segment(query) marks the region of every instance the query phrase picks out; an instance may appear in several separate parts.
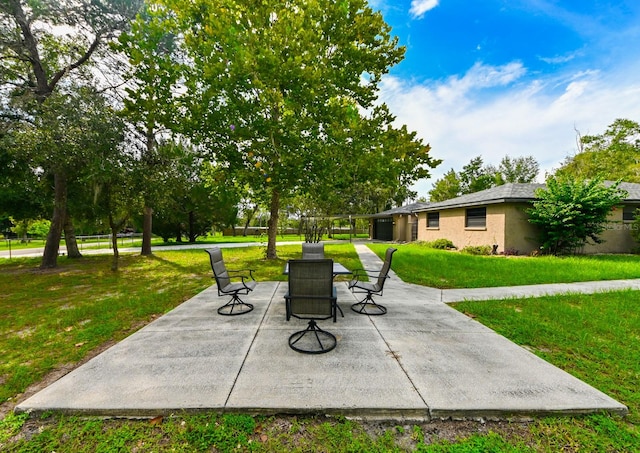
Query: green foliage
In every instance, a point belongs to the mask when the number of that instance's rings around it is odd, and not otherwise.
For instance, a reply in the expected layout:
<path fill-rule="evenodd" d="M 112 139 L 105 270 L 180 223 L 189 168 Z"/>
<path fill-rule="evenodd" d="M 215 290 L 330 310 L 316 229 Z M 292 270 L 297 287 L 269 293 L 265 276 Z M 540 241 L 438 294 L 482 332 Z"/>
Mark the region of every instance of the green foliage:
<path fill-rule="evenodd" d="M 640 123 L 626 119 L 616 119 L 603 134 L 595 135 L 578 136 L 580 149 L 576 155 L 566 159 L 561 168 L 557 171 L 556 175 L 584 179 L 601 178 L 607 180 L 621 180 L 627 182 L 640 182 Z"/>
<path fill-rule="evenodd" d="M 539 164 L 532 156 L 512 158 L 507 155 L 502 159 L 498 168 L 490 165 L 483 165 L 482 155 L 474 158 L 457 173 L 452 169 L 441 178 L 435 182 L 432 189 L 429 193 L 431 202 L 440 202 L 466 194 L 478 192 L 499 185 L 510 183 L 532 183 L 539 173 Z"/>
<path fill-rule="evenodd" d="M 45 219 L 40 219 L 32 222 L 27 229 L 27 233 L 36 237 L 41 238 L 45 238 L 50 228 L 51 222 Z"/>
<path fill-rule="evenodd" d="M 439 202 L 454 198 L 461 195 L 461 184 L 457 174 L 452 168 L 440 179 L 435 182 L 432 189 L 429 193 L 430 201 L 433 202 Z"/>
<path fill-rule="evenodd" d="M 29 418 L 29 414 L 25 413 L 19 414 L 12 413 L 7 414 L 3 419 L 0 419 L 0 447 L 4 443 L 9 439 L 18 433 L 25 422 Z"/>
<path fill-rule="evenodd" d="M 547 181 L 547 189 L 539 189 L 536 193 L 537 199 L 533 204 L 533 208 L 528 210 L 529 220 L 532 224 L 539 226 L 541 233 L 542 250 L 546 253 L 556 255 L 574 252 L 590 240 L 597 244 L 603 241 L 598 237 L 605 230 L 607 218 L 611 212 L 626 197 L 626 192 L 618 188 L 619 182 L 607 187 L 601 179 L 585 180 L 560 177 L 549 177 Z"/>
<path fill-rule="evenodd" d="M 462 170 L 458 175 L 460 182 L 461 194 L 466 194 L 478 192 L 492 187 L 496 185 L 496 173 L 495 168 L 483 165 L 483 160 L 481 156 L 477 156 L 470 161 L 467 165 L 463 166 Z"/>
<path fill-rule="evenodd" d="M 533 156 L 519 157 L 513 159 L 506 155 L 501 161 L 498 168 L 497 173 L 498 184 L 511 183 L 530 183 L 534 182 L 539 172 L 539 165 Z"/>
<path fill-rule="evenodd" d="M 227 184 L 250 188 L 252 199 L 270 208 L 268 256 L 275 259 L 275 236 L 281 206 L 297 194 L 306 193 L 323 202 L 323 212 L 355 212 L 347 208 L 361 206 L 363 200 L 383 198 L 385 203 L 408 197 L 411 183 L 428 175 L 427 168 L 438 163 L 428 155 L 429 148 L 405 128 L 392 127 L 394 119 L 384 105 L 374 106 L 381 76 L 402 59 L 404 52 L 380 13 L 372 10 L 364 0 L 347 2 L 294 0 L 286 3 L 268 1 L 249 4 L 230 0 L 223 5 L 207 1 L 155 0 L 133 25 L 131 33 L 122 35 L 119 48 L 126 53 L 144 91 L 130 93 L 127 109 L 138 122 L 154 129 L 157 124 L 188 135 L 208 159 L 224 167 Z M 178 79 L 186 89 L 171 90 Z"/>
<path fill-rule="evenodd" d="M 485 245 L 481 246 L 466 246 L 461 249 L 461 253 L 463 253 L 471 255 L 490 255 L 491 253 L 492 247 L 489 245 Z"/>
<path fill-rule="evenodd" d="M 636 209 L 634 213 L 634 219 L 632 223 L 631 224 L 631 229 L 630 233 L 633 239 L 639 244 L 640 244 L 640 209 Z"/>
<path fill-rule="evenodd" d="M 445 250 L 456 249 L 456 248 L 452 241 L 448 239 L 442 238 L 440 238 L 426 244 L 430 247 L 436 249 Z"/>

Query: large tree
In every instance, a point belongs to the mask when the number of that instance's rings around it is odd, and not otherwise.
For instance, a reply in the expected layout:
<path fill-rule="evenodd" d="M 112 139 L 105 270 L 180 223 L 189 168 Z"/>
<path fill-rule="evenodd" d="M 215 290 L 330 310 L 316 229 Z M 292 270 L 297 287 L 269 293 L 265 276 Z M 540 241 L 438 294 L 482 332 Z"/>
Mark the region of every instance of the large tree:
<path fill-rule="evenodd" d="M 309 187 L 310 200 L 317 209 L 318 214 L 328 216 L 338 214 L 366 214 L 378 212 L 403 204 L 408 199 L 415 198 L 416 194 L 410 190 L 411 185 L 419 179 L 428 177 L 430 169 L 439 164 L 440 160 L 431 158 L 429 145 L 416 138 L 416 133 L 408 131 L 406 126 L 398 127 L 392 126 L 394 118 L 384 105 L 375 108 L 369 116 L 352 115 L 344 119 L 337 118 L 331 126 L 330 135 L 338 138 L 327 151 L 335 165 L 327 166 L 325 174 L 317 174 L 318 178 Z"/>
<path fill-rule="evenodd" d="M 165 15 L 163 9 L 156 9 L 148 2 L 128 32 L 121 34 L 114 48 L 126 55 L 128 60 L 123 114 L 131 126 L 135 140 L 140 151 L 139 162 L 139 189 L 144 201 L 142 212 L 143 219 L 142 226 L 143 234 L 141 255 L 152 255 L 151 244 L 154 207 L 160 208 L 162 192 L 158 185 L 162 181 L 169 156 L 163 153 L 170 148 L 161 149 L 167 142 L 167 137 L 173 138 L 177 132 L 184 128 L 181 119 L 180 98 L 185 89 L 180 84 L 181 70 L 184 60 L 174 28 L 167 25 L 170 12 Z"/>
<path fill-rule="evenodd" d="M 181 37 L 188 63 L 184 79 L 190 102 L 188 109 L 191 114 L 190 132 L 209 153 L 209 157 L 220 165 L 225 165 L 230 179 L 235 179 L 238 184 L 248 184 L 270 211 L 267 258 L 276 258 L 275 243 L 279 211 L 284 200 L 311 187 L 318 187 L 317 179 L 340 171 L 336 150 L 353 140 L 344 122 L 339 134 L 335 132 L 340 121 L 351 116 L 359 116 L 375 102 L 379 81 L 389 68 L 401 60 L 403 52 L 380 13 L 373 11 L 364 0 L 347 1 L 319 0 L 266 1 L 249 3 L 229 0 L 215 3 L 203 0 L 157 0 L 149 9 L 153 21 L 164 15 L 165 31 Z M 327 184 L 318 196 L 328 193 Z"/>
<path fill-rule="evenodd" d="M 454 169 L 450 169 L 445 175 L 434 183 L 432 188 L 429 192 L 429 198 L 431 202 L 439 202 L 458 197 L 461 193 L 460 179 Z"/>
<path fill-rule="evenodd" d="M 578 153 L 566 159 L 556 174 L 585 178 L 592 178 L 601 177 L 608 180 L 621 180 L 629 182 L 640 182 L 640 124 L 634 121 L 626 119 L 616 119 L 607 129 L 604 133 L 597 135 L 577 135 Z"/>
<path fill-rule="evenodd" d="M 90 187 L 108 165 L 108 160 L 112 160 L 111 156 L 117 154 L 122 140 L 121 129 L 117 125 L 114 114 L 99 93 L 88 87 L 77 87 L 72 85 L 50 95 L 42 104 L 32 126 L 23 128 L 15 133 L 16 148 L 29 159 L 30 165 L 41 170 L 41 179 L 50 182 L 56 193 L 55 199 L 59 204 L 62 199 L 65 206 L 59 206 L 55 212 L 63 216 L 61 227 L 65 229 L 67 252 L 70 257 L 79 257 L 80 253 L 75 246 L 75 241 L 70 241 L 71 227 L 71 214 L 85 213 L 92 202 Z M 49 239 L 54 226 L 49 229 Z M 64 184 L 60 184 L 60 179 L 64 179 Z M 73 189 L 67 193 L 67 188 Z M 64 193 L 59 193 L 64 188 Z"/>
<path fill-rule="evenodd" d="M 501 161 L 497 169 L 496 180 L 498 181 L 498 185 L 506 183 L 531 183 L 535 181 L 539 173 L 539 165 L 536 159 L 532 156 L 511 158 L 510 156 L 505 156 Z"/>
<path fill-rule="evenodd" d="M 126 27 L 132 14 L 137 10 L 138 1 L 110 0 L 72 0 L 61 2 L 57 0 L 3 0 L 0 4 L 0 91 L 9 95 L 11 103 L 5 102 L 2 106 L 4 116 L 26 121 L 39 116 L 43 106 L 65 81 L 73 77 L 95 57 L 104 42 L 111 40 L 119 31 Z M 43 268 L 56 266 L 60 239 L 68 217 L 67 206 L 68 181 L 66 173 L 55 170 L 65 167 L 54 159 L 47 160 L 55 163 L 51 168 L 55 187 L 51 229 L 48 236 L 41 264 Z M 64 162 L 66 153 L 62 148 L 57 160 Z"/>

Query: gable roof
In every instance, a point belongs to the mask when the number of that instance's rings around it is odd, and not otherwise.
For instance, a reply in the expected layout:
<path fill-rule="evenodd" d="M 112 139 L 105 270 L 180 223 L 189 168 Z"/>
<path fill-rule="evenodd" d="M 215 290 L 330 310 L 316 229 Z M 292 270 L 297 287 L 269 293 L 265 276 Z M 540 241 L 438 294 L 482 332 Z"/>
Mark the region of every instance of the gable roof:
<path fill-rule="evenodd" d="M 437 210 L 467 207 L 503 203 L 513 203 L 532 202 L 536 199 L 535 192 L 538 189 L 542 189 L 546 188 L 546 184 L 536 183 L 510 183 L 494 187 L 481 191 L 473 193 L 436 203 L 432 203 L 427 206 L 415 210 L 415 212 L 437 211 Z M 627 203 L 640 202 L 640 184 L 622 182 L 619 187 L 629 193 L 624 201 Z M 605 181 L 605 185 L 609 186 L 615 182 L 610 181 Z"/>

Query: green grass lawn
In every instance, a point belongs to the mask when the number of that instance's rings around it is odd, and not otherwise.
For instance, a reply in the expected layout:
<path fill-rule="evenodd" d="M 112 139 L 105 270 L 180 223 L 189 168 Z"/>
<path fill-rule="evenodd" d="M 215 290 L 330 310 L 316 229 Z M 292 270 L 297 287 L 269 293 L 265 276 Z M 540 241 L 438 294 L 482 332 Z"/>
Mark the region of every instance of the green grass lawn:
<path fill-rule="evenodd" d="M 233 236 L 225 236 L 219 233 L 211 235 L 199 237 L 195 243 L 200 244 L 246 243 L 251 242 L 264 243 L 268 240 L 266 234 L 254 235 L 250 234 L 246 236 L 239 235 Z M 11 246 L 11 250 L 41 248 L 45 247 L 46 239 L 32 239 L 27 242 L 22 242 L 16 239 L 9 241 L 0 238 L 0 251 L 8 251 Z M 110 248 L 110 244 L 108 239 L 103 238 L 101 239 L 78 239 L 78 245 L 81 251 L 86 248 Z M 140 237 L 123 237 L 118 239 L 118 246 L 123 248 L 140 247 L 142 243 Z M 367 238 L 366 234 L 353 235 L 345 234 L 336 234 L 331 237 L 324 236 L 325 241 L 338 240 L 347 241 L 351 239 L 360 238 Z M 305 238 L 303 234 L 289 234 L 285 235 L 277 234 L 277 242 L 298 241 L 304 241 Z M 159 237 L 152 238 L 152 246 L 157 247 L 179 245 L 179 244 L 188 245 L 188 242 L 179 242 L 172 240 L 165 242 Z M 64 246 L 64 240 L 60 242 Z"/>
<path fill-rule="evenodd" d="M 399 249 L 393 256 L 393 269 L 404 281 L 437 288 L 473 288 L 590 281 L 640 278 L 640 255 L 604 255 L 561 257 L 546 256 L 536 257 L 475 256 L 456 252 L 438 250 L 415 244 L 393 245 Z M 383 259 L 387 244 L 371 244 L 370 247 Z"/>
<path fill-rule="evenodd" d="M 640 443 L 640 316 L 638 292 L 622 291 L 592 295 L 570 295 L 539 298 L 455 304 L 456 308 L 627 405 L 631 413 L 624 418 L 601 415 L 547 418 L 527 422 L 498 422 L 472 423 L 466 431 L 453 422 L 461 439 L 446 435 L 443 422 L 372 426 L 351 420 L 316 417 L 255 417 L 247 415 L 180 414 L 160 420 L 145 421 L 88 419 L 49 414 L 37 420 L 8 412 L 0 424 L 0 451 L 319 451 L 334 452 L 377 451 L 479 451 L 589 451 L 633 451 Z M 29 385 L 41 380 L 49 371 L 80 361 L 105 344 L 119 340 L 213 284 L 207 254 L 200 250 L 156 252 L 153 257 L 123 255 L 119 272 L 110 272 L 110 256 L 88 256 L 76 261 L 61 257 L 59 269 L 40 271 L 38 259 L 0 260 L 0 402 L 10 406 Z M 403 279 L 423 282 L 447 278 L 447 287 L 459 285 L 466 281 L 493 281 L 496 285 L 536 283 L 572 272 L 581 279 L 599 280 L 631 277 L 634 265 L 640 267 L 636 257 L 582 257 L 569 259 L 476 257 L 447 252 L 439 252 L 412 245 L 401 245 L 394 257 L 394 269 Z M 264 260 L 265 247 L 223 249 L 227 268 L 255 268 L 258 280 L 285 280 L 282 271 L 286 259 L 300 257 L 300 246 L 278 246 L 279 261 Z M 325 244 L 326 255 L 353 269 L 361 266 L 352 244 Z M 24 427 L 30 438 L 8 441 Z M 384 253 L 385 244 L 374 244 L 375 252 Z"/>

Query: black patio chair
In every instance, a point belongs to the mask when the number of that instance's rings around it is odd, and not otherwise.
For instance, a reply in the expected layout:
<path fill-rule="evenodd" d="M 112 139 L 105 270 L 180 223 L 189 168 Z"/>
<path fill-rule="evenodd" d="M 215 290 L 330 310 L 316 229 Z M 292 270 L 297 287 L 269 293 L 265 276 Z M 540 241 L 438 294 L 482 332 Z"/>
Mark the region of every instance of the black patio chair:
<path fill-rule="evenodd" d="M 398 250 L 390 246 L 386 251 L 385 260 L 382 267 L 379 271 L 374 271 L 363 269 L 356 269 L 353 273 L 353 278 L 348 284 L 349 289 L 354 293 L 366 293 L 366 295 L 360 302 L 356 303 L 351 306 L 352 310 L 360 314 L 375 315 L 383 315 L 387 313 L 386 307 L 375 302 L 372 296 L 375 295 L 382 296 L 385 282 L 389 278 L 389 274 L 393 253 Z M 372 281 L 362 281 L 365 276 Z"/>
<path fill-rule="evenodd" d="M 231 298 L 228 303 L 218 308 L 217 312 L 221 315 L 229 316 L 247 313 L 253 310 L 254 306 L 241 300 L 239 295 L 246 295 L 256 287 L 256 282 L 254 278 L 252 269 L 242 270 L 227 270 L 219 246 L 213 248 L 204 250 L 209 254 L 211 266 L 218 290 L 218 296 L 231 295 Z M 234 282 L 231 280 L 240 280 Z"/>
<path fill-rule="evenodd" d="M 309 320 L 308 327 L 304 330 L 293 333 L 289 338 L 289 346 L 296 351 L 309 354 L 317 354 L 329 352 L 335 348 L 337 343 L 336 337 L 331 333 L 320 328 L 315 321 L 333 318 L 333 322 L 336 322 L 337 291 L 333 284 L 333 261 L 329 259 L 318 260 L 304 259 L 302 260 L 289 260 L 288 291 L 285 297 L 287 322 L 292 317 Z"/>
<path fill-rule="evenodd" d="M 302 243 L 302 259 L 325 259 L 324 252 L 324 243 Z"/>

